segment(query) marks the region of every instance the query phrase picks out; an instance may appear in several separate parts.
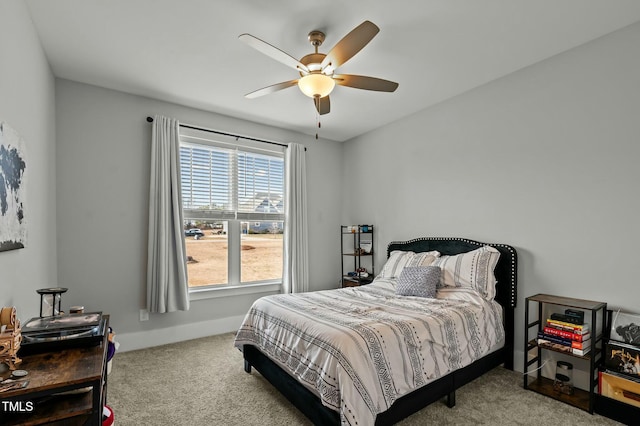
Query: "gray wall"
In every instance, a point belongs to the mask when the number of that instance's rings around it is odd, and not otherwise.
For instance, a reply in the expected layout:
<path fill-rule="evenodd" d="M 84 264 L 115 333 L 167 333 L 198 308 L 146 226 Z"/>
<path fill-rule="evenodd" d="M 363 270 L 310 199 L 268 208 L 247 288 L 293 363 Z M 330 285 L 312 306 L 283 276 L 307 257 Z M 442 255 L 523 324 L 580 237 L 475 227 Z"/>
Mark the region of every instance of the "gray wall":
<path fill-rule="evenodd" d="M 5 122 L 19 133 L 25 143 L 26 169 L 25 173 L 26 193 L 25 218 L 27 225 L 27 243 L 24 249 L 0 252 L 0 306 L 17 306 L 19 318 L 24 321 L 38 314 L 40 301 L 35 289 L 57 285 L 56 271 L 55 180 L 55 134 L 54 79 L 36 34 L 26 5 L 21 1 L 1 1 L 0 6 L 2 21 L 0 29 L 0 122 Z"/>
<path fill-rule="evenodd" d="M 640 182 L 640 59 L 637 48 L 640 44 L 640 23 L 629 27 L 515 73 L 346 143 L 343 157 L 359 159 L 345 171 L 344 223 L 374 223 L 378 229 L 377 261 L 381 264 L 388 241 L 423 236 L 460 236 L 487 242 L 501 242 L 516 246 L 520 258 L 516 348 L 523 348 L 523 298 L 540 292 L 608 302 L 611 307 L 639 312 L 640 288 L 637 283 L 638 243 L 640 236 L 640 200 L 637 187 Z M 361 201 L 355 204 L 345 202 L 354 197 Z"/>
<path fill-rule="evenodd" d="M 377 264 L 381 266 L 387 242 L 423 235 L 458 236 L 513 244 L 520 253 L 520 292 L 517 330 L 522 347 L 523 297 L 541 292 L 608 301 L 611 307 L 640 312 L 634 273 L 640 204 L 636 187 L 639 180 L 640 59 L 636 53 L 640 40 L 640 23 L 535 65 L 342 145 L 240 120 L 64 80 L 54 80 L 23 2 L 0 2 L 0 16 L 9 17 L 0 29 L 0 117 L 19 132 L 27 144 L 27 213 L 29 237 L 26 249 L 0 253 L 0 304 L 17 306 L 22 320 L 38 314 L 37 288 L 59 285 L 71 288 L 63 304 L 81 304 L 110 313 L 116 332 L 131 344 L 141 346 L 187 338 L 196 334 L 233 328 L 255 297 L 249 296 L 194 301 L 192 311 L 152 316 L 149 322 L 138 322 L 138 311 L 144 304 L 150 128 L 144 118 L 159 112 L 192 124 L 307 145 L 309 165 L 311 284 L 313 290 L 335 287 L 339 265 L 337 228 L 340 223 L 374 223 L 377 227 Z M 344 169 L 343 158 L 356 159 Z"/>
<path fill-rule="evenodd" d="M 57 145 L 57 188 L 58 274 L 59 282 L 70 289 L 64 300 L 67 305 L 82 304 L 89 310 L 101 310 L 111 315 L 111 321 L 124 350 L 234 330 L 257 296 L 249 295 L 192 301 L 190 311 L 151 315 L 149 322 L 139 322 L 139 311 L 145 304 L 146 266 L 151 127 L 145 117 L 160 114 L 178 118 L 181 122 L 250 136 L 285 142 L 297 142 L 307 145 L 309 213 L 311 225 L 309 237 L 311 289 L 318 290 L 337 286 L 339 270 L 338 244 L 336 240 L 340 223 L 341 144 L 258 124 L 84 84 L 58 79 L 56 83 Z"/>

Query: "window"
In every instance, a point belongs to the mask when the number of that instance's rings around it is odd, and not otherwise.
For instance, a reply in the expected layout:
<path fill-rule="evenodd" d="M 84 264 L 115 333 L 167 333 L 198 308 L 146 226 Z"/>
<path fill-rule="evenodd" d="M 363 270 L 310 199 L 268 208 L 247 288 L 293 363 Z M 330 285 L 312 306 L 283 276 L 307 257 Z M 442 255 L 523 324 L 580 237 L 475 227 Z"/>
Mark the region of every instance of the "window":
<path fill-rule="evenodd" d="M 185 241 L 189 287 L 237 285 L 242 283 L 277 282 L 282 281 L 283 259 L 284 203 L 284 156 L 282 148 L 277 146 L 264 148 L 263 144 L 239 143 L 233 139 L 213 134 L 181 129 L 180 160 Z"/>

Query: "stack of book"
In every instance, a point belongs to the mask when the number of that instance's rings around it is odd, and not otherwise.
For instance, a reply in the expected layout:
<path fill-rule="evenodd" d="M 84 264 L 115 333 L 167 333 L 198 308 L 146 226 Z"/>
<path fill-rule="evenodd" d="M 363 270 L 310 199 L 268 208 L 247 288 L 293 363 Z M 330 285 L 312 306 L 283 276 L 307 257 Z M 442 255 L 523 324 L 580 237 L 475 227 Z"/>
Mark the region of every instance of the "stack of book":
<path fill-rule="evenodd" d="M 583 323 L 583 317 L 577 316 L 570 316 L 566 313 L 564 314 L 552 314 L 550 318 L 546 320 L 545 326 L 538 332 L 537 339 L 538 345 L 544 345 L 560 351 L 571 353 L 575 355 L 584 356 L 591 350 L 591 333 L 589 325 Z"/>

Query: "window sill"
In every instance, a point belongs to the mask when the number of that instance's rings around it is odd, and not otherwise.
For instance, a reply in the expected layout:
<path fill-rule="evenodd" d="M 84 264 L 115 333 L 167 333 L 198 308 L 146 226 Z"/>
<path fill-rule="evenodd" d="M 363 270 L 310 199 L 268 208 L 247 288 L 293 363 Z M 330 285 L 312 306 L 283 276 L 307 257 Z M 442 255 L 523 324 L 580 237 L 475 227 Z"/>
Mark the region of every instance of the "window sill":
<path fill-rule="evenodd" d="M 189 298 L 191 301 L 215 298 L 235 296 L 251 294 L 270 293 L 280 293 L 282 285 L 280 282 L 270 282 L 268 283 L 261 283 L 212 287 L 189 289 Z"/>

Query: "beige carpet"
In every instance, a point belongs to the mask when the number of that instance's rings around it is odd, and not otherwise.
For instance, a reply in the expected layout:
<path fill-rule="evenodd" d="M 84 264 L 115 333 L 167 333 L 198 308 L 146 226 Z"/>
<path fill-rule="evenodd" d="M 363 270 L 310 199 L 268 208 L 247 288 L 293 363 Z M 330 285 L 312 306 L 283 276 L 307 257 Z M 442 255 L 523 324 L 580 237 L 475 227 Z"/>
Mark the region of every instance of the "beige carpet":
<path fill-rule="evenodd" d="M 108 404 L 114 409 L 116 426 L 186 425 L 191 426 L 232 425 L 312 425 L 310 421 L 300 413 L 254 370 L 251 375 L 244 372 L 241 352 L 233 347 L 233 333 L 141 350 L 115 354 L 108 385 Z M 442 402 L 437 402 L 404 420 L 399 425 L 613 425 L 619 424 L 598 415 L 593 415 L 522 388 L 522 379 L 519 373 L 497 368 L 457 391 L 455 408 L 450 409 Z"/>

